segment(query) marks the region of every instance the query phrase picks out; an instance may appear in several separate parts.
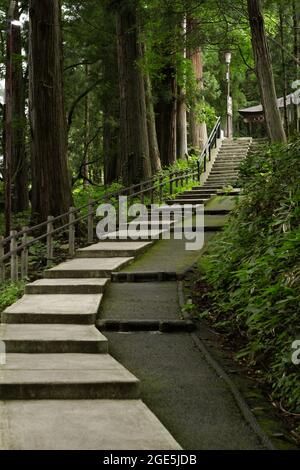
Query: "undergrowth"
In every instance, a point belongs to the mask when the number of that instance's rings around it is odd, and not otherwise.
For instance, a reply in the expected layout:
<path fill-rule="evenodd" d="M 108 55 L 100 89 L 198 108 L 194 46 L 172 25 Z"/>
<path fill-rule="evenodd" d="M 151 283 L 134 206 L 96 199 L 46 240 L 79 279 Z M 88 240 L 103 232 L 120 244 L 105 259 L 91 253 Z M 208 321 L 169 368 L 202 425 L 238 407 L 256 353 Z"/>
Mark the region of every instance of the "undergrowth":
<path fill-rule="evenodd" d="M 273 398 L 279 401 L 281 406 L 295 413 L 300 413 L 300 365 L 294 365 L 292 361 L 292 344 L 300 335 L 300 173 L 300 139 L 286 145 L 275 145 L 249 157 L 241 169 L 241 183 L 243 187 L 243 197 L 224 231 L 216 236 L 211 245 L 208 254 L 200 263 L 200 271 L 211 287 L 211 291 L 207 294 L 210 298 L 214 312 L 213 323 L 226 334 L 235 340 L 239 348 L 238 358 L 249 365 L 260 369 L 261 375 L 266 382 L 271 385 Z M 209 317 L 211 312 L 206 311 L 201 314 Z"/>

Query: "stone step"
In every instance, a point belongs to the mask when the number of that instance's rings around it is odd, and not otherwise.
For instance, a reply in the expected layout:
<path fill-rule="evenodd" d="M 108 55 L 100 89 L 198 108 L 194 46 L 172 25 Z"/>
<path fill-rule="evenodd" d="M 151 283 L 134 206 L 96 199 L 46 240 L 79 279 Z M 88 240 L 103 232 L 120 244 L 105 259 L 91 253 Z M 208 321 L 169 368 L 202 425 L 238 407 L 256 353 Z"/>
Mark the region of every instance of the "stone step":
<path fill-rule="evenodd" d="M 216 161 L 213 167 L 213 169 L 219 168 L 220 169 L 226 170 L 231 169 L 235 169 L 240 166 L 239 162 L 222 162 Z"/>
<path fill-rule="evenodd" d="M 214 195 L 214 191 L 210 191 L 205 189 L 199 189 L 195 190 L 192 190 L 181 195 L 182 196 L 186 195 L 189 196 L 189 195 L 194 196 L 196 195 L 212 197 Z"/>
<path fill-rule="evenodd" d="M 217 171 L 212 171 L 209 176 L 213 176 L 220 177 L 222 176 L 226 178 L 229 177 L 233 177 L 237 178 L 239 176 L 239 172 L 223 172 L 219 171 L 215 170 Z"/>
<path fill-rule="evenodd" d="M 45 399 L 131 399 L 139 397 L 139 381 L 127 370 L 108 354 L 21 354 L 7 353 L 6 358 L 6 364 L 1 366 L 0 383 L 0 400 Z"/>
<path fill-rule="evenodd" d="M 26 285 L 25 290 L 25 294 L 100 294 L 104 292 L 105 288 L 110 281 L 108 278 L 98 279 L 87 279 L 89 278 L 82 279 L 42 279 Z"/>
<path fill-rule="evenodd" d="M 108 243 L 109 242 L 120 242 L 118 241 L 123 240 L 134 242 L 138 240 L 145 240 L 149 241 L 154 240 L 159 240 L 162 235 L 166 230 L 158 229 L 154 229 L 150 230 L 142 230 L 136 231 L 134 238 L 130 233 L 129 235 L 128 230 L 121 230 L 107 234 L 105 236 L 104 242 Z M 134 258 L 130 258 L 130 262 L 135 259 Z M 128 264 L 130 263 L 125 263 Z"/>
<path fill-rule="evenodd" d="M 103 258 L 99 259 L 95 258 L 80 258 L 71 260 L 63 263 L 49 270 L 45 271 L 44 276 L 47 279 L 76 278 L 109 278 L 112 271 L 118 270 L 130 263 L 135 258 L 127 257 L 116 257 L 112 258 Z"/>
<path fill-rule="evenodd" d="M 207 180 L 208 185 L 210 183 L 217 183 L 224 184 L 231 183 L 235 182 L 237 178 L 222 178 L 212 177 Z"/>
<path fill-rule="evenodd" d="M 237 163 L 241 163 L 246 160 L 243 158 L 238 158 L 226 157 L 221 156 L 216 159 L 215 163 L 230 163 L 232 164 Z"/>
<path fill-rule="evenodd" d="M 6 353 L 46 354 L 55 353 L 108 353 L 108 341 L 94 326 L 76 325 L 38 324 L 0 324 L 0 340 L 5 343 Z"/>
<path fill-rule="evenodd" d="M 181 199 L 195 199 L 195 197 L 198 197 L 210 199 L 213 195 L 214 197 L 214 193 L 210 191 L 192 191 L 189 193 L 183 194 Z"/>
<path fill-rule="evenodd" d="M 107 399 L 99 400 L 25 400 L 0 402 L 0 441 L 2 450 L 30 450 L 34 451 L 49 450 L 103 451 L 154 450 L 181 450 L 180 446 L 166 429 L 141 400 L 126 400 L 122 399 L 116 400 Z"/>
<path fill-rule="evenodd" d="M 26 294 L 14 304 L 6 309 L 2 314 L 2 323 L 30 323 L 47 324 L 51 323 L 56 324 L 94 324 L 100 305 L 102 298 L 102 294 L 93 294 L 73 295 L 57 294 L 45 295 L 41 294 L 35 295 L 28 295 Z"/>
<path fill-rule="evenodd" d="M 126 242 L 119 241 L 119 243 L 100 242 L 78 250 L 75 255 L 79 258 L 103 258 L 107 257 L 111 258 L 116 257 L 134 257 L 146 251 L 152 244 L 151 242 Z"/>

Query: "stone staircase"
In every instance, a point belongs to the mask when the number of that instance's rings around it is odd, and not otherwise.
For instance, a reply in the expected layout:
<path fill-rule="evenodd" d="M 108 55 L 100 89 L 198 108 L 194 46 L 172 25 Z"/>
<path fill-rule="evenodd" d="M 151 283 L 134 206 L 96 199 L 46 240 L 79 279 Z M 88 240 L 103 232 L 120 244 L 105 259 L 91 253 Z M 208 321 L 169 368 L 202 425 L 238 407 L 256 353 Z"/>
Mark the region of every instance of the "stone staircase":
<path fill-rule="evenodd" d="M 236 183 L 238 176 L 239 167 L 248 154 L 251 144 L 251 138 L 242 138 L 240 139 L 232 140 L 226 139 L 223 141 L 217 156 L 210 172 L 206 180 L 202 186 L 196 186 L 191 190 L 179 195 L 176 199 L 170 200 L 167 202 L 170 204 L 178 204 L 182 205 L 189 204 L 204 204 L 213 196 L 221 192 L 225 188 L 234 187 Z M 235 194 L 239 192 L 233 189 L 232 191 L 227 191 L 227 194 Z"/>
<path fill-rule="evenodd" d="M 144 221 L 141 226 L 144 230 L 140 235 L 141 240 L 119 239 L 125 235 L 124 229 L 106 236 L 104 240 L 77 251 L 75 258 L 46 271 L 43 279 L 27 285 L 23 297 L 3 312 L 0 328 L 0 340 L 6 344 L 6 363 L 0 366 L 0 449 L 32 450 L 53 449 L 105 450 L 122 449 L 126 450 L 151 449 L 179 450 L 180 446 L 140 399 L 139 380 L 110 355 L 108 341 L 96 327 L 97 317 L 105 290 L 113 275 L 131 264 L 134 259 L 153 245 L 152 237 L 159 239 L 164 231 L 176 226 L 177 216 L 175 213 L 172 220 Z M 197 205 L 206 202 L 220 190 L 236 182 L 239 165 L 249 152 L 250 139 L 224 141 L 205 184 L 181 195 L 170 203 Z M 207 210 L 205 222 L 205 231 L 217 231 L 214 211 Z M 221 208 L 218 213 L 229 212 Z M 151 233 L 146 232 L 151 227 Z"/>
<path fill-rule="evenodd" d="M 22 298 L 3 312 L 0 328 L 0 339 L 6 345 L 6 363 L 0 366 L 0 449 L 32 450 L 47 449 L 167 449 L 181 449 L 178 444 L 140 399 L 139 380 L 108 354 L 108 341 L 95 327 L 96 319 L 105 289 L 109 282 L 113 271 L 117 271 L 129 263 L 152 243 L 119 241 L 115 242 L 100 242 L 77 252 L 77 257 L 45 272 L 45 278 L 28 285 Z"/>

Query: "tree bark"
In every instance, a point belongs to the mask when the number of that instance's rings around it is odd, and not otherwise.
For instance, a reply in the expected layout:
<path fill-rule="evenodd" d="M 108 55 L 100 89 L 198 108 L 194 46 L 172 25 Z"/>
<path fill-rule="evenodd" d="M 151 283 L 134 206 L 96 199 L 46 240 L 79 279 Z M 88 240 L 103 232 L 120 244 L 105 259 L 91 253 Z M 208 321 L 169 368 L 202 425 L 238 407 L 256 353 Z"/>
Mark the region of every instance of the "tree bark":
<path fill-rule="evenodd" d="M 161 170 L 161 162 L 157 136 L 156 127 L 154 108 L 153 104 L 152 89 L 150 78 L 148 73 L 146 73 L 144 78 L 145 82 L 145 94 L 146 98 L 147 118 L 148 135 L 149 143 L 149 149 L 152 171 L 154 174 Z"/>
<path fill-rule="evenodd" d="M 187 113 L 186 98 L 184 90 L 180 87 L 178 87 L 177 100 L 177 159 L 185 159 L 188 153 L 187 130 Z"/>
<path fill-rule="evenodd" d="M 294 0 L 293 0 L 292 4 L 293 16 L 293 21 L 294 41 L 294 55 L 299 61 L 300 57 L 300 39 L 299 22 L 300 10 L 299 3 Z M 299 66 L 299 62 L 297 62 L 295 66 L 296 68 L 296 79 L 300 78 L 299 77 L 299 72 L 300 68 Z"/>
<path fill-rule="evenodd" d="M 88 186 L 89 174 L 89 164 L 88 166 L 89 158 L 89 150 L 90 128 L 90 119 L 89 98 L 89 94 L 87 94 L 85 98 L 84 124 L 84 161 L 83 174 L 84 178 L 83 182 L 83 186 L 86 187 Z M 85 68 L 86 79 L 88 79 L 88 75 L 89 67 L 86 63 Z"/>
<path fill-rule="evenodd" d="M 160 95 L 156 107 L 156 119 L 159 149 L 160 149 L 161 161 L 164 167 L 174 164 L 176 161 L 176 149 L 177 145 L 176 136 L 177 131 L 176 127 L 177 117 L 177 102 L 176 97 L 177 93 L 176 74 L 173 66 L 169 66 L 163 70 L 164 79 L 159 91 Z"/>
<path fill-rule="evenodd" d="M 192 66 L 196 82 L 196 92 L 199 96 L 196 96 L 194 106 L 192 106 L 189 115 L 189 141 L 190 145 L 193 149 L 197 149 L 202 150 L 206 144 L 208 136 L 207 131 L 207 126 L 205 122 L 201 123 L 197 116 L 197 106 L 200 101 L 200 96 L 204 88 L 203 75 L 203 64 L 202 51 L 200 47 L 198 47 L 194 50 L 190 50 L 188 53 L 188 56 L 192 62 Z M 189 33 L 192 33 L 197 24 L 194 19 L 189 18 L 188 20 L 187 29 Z"/>
<path fill-rule="evenodd" d="M 186 91 L 186 76 L 184 76 L 182 86 L 178 85 L 177 90 L 177 159 L 186 159 L 188 152 L 187 119 Z M 182 25 L 183 48 L 182 52 L 184 60 L 187 58 L 186 42 L 187 24 L 186 17 L 183 18 Z"/>
<path fill-rule="evenodd" d="M 12 131 L 12 207 L 13 212 L 21 212 L 27 210 L 29 205 L 28 180 L 28 163 L 26 157 L 26 147 L 25 143 L 26 129 L 25 102 L 25 79 L 23 75 L 22 44 L 21 29 L 13 25 L 12 32 L 12 81 L 13 79 L 12 88 L 13 120 Z M 19 20 L 18 7 L 17 1 L 15 12 L 15 19 Z"/>
<path fill-rule="evenodd" d="M 125 0 L 120 4 L 117 13 L 117 29 L 119 80 L 120 96 L 120 139 L 122 174 L 124 182 L 128 185 L 138 183 L 143 180 L 149 179 L 152 175 L 149 148 L 147 123 L 146 102 L 143 73 L 139 66 L 138 62 L 142 55 L 141 44 L 139 43 L 137 17 L 137 1 Z"/>
<path fill-rule="evenodd" d="M 266 125 L 269 137 L 272 142 L 286 142 L 286 137 L 277 103 L 277 98 L 271 60 L 266 38 L 264 22 L 260 0 L 247 0 L 248 6 L 249 19 L 251 30 L 253 51 L 256 67 L 256 71 L 260 87 L 261 97 L 264 110 Z"/>
<path fill-rule="evenodd" d="M 287 105 L 287 96 L 288 92 L 287 83 L 287 74 L 285 58 L 284 41 L 284 11 L 282 1 L 281 2 L 279 6 L 279 23 L 281 47 L 282 77 L 282 81 L 283 85 L 282 90 L 283 90 L 284 112 L 285 131 L 289 136 L 289 125 Z"/>
<path fill-rule="evenodd" d="M 67 143 L 66 120 L 64 105 L 64 96 L 62 76 L 62 49 L 60 0 L 30 0 L 29 6 L 30 26 L 29 42 L 30 46 L 29 60 L 30 112 L 32 143 L 32 210 L 37 220 L 45 220 L 48 215 L 56 216 L 67 211 L 72 203 L 69 174 L 67 164 Z"/>

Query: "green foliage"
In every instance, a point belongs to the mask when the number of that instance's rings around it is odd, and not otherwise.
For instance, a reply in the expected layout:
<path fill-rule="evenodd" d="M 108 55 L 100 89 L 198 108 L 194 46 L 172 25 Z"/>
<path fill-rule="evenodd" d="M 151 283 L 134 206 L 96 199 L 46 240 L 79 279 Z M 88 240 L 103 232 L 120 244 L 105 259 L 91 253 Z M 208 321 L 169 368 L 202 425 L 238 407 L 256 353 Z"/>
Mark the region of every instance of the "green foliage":
<path fill-rule="evenodd" d="M 18 300 L 24 293 L 24 291 L 25 283 L 21 282 L 11 283 L 12 282 L 7 282 L 0 285 L 0 311 L 2 311 L 9 306 Z"/>
<path fill-rule="evenodd" d="M 300 191 L 299 183 L 300 177 L 300 139 L 285 146 L 278 145 L 266 148 L 263 152 L 250 157 L 243 167 L 241 180 L 244 190 L 242 201 L 233 215 L 226 229 L 214 239 L 209 254 L 202 263 L 206 278 L 213 289 L 210 295 L 217 314 L 215 320 L 225 333 L 239 339 L 243 345 L 238 356 L 262 369 L 265 377 L 273 387 L 274 397 L 282 400 L 286 407 L 295 411 L 300 412 L 300 368 L 291 363 L 291 347 L 299 332 L 300 298 Z"/>
<path fill-rule="evenodd" d="M 82 186 L 82 182 L 79 182 L 73 190 L 73 195 L 76 208 L 87 205 L 90 199 L 101 202 L 103 200 L 104 196 L 113 193 L 120 191 L 124 187 L 120 182 L 116 182 L 108 186 L 97 186 L 89 185 L 85 187 Z"/>

